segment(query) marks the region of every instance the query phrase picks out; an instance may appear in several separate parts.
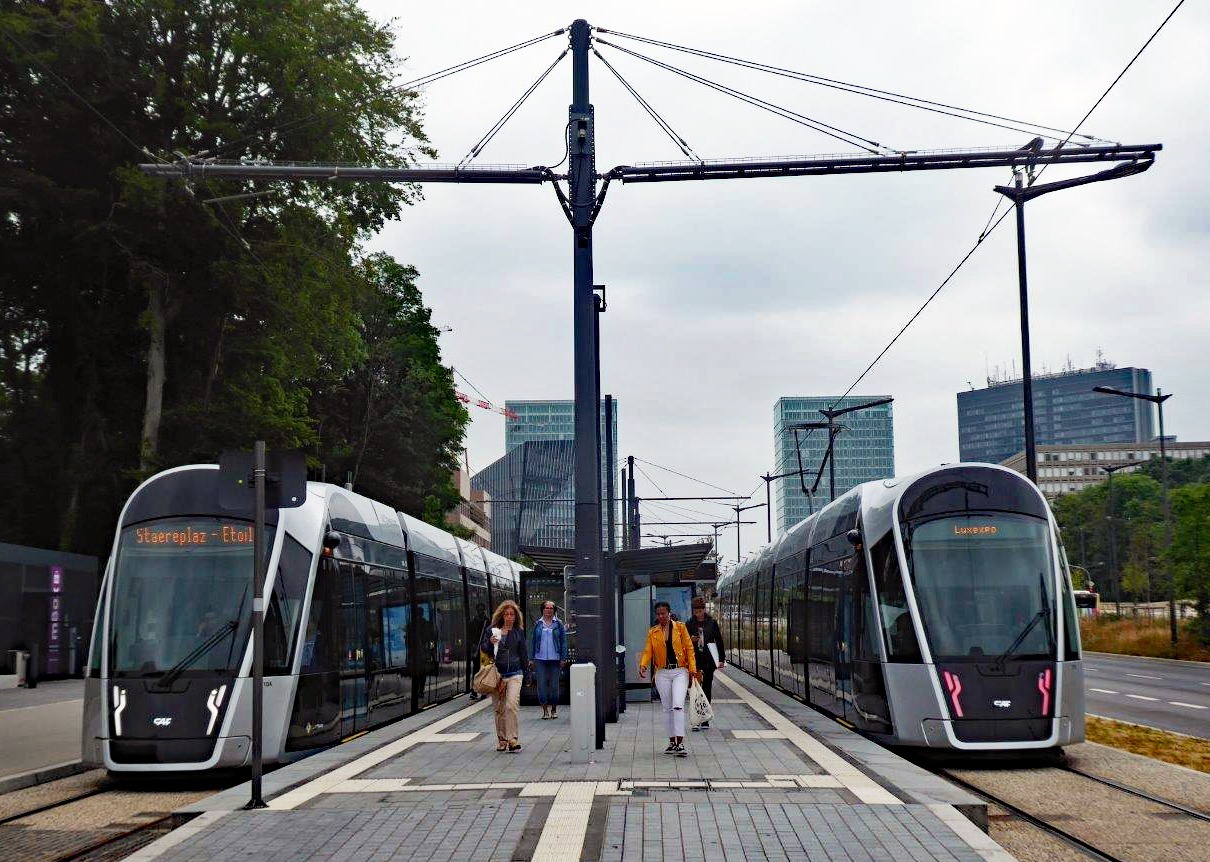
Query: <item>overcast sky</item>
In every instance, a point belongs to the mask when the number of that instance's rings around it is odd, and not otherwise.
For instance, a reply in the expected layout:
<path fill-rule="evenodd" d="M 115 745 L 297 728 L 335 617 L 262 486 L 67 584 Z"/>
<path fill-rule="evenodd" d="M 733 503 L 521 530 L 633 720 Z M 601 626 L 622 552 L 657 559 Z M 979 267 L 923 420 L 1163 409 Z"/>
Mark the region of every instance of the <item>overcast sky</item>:
<path fill-rule="evenodd" d="M 602 387 L 619 401 L 619 450 L 746 495 L 772 463 L 772 404 L 782 395 L 840 395 L 975 242 L 1011 172 L 998 169 L 892 175 L 613 185 L 595 231 L 595 282 L 608 284 L 609 311 L 602 320 Z M 1082 117 L 1168 13 L 1174 3 L 862 3 L 756 2 L 726 5 L 638 2 L 414 4 L 361 0 L 379 21 L 393 17 L 404 77 L 418 76 L 564 26 L 578 15 L 598 26 L 1067 129 Z M 1210 8 L 1188 2 L 1082 128 L 1109 141 L 1164 144 L 1154 168 L 1140 176 L 1051 195 L 1030 205 L 1027 214 L 1032 344 L 1035 372 L 1093 365 L 1098 348 L 1117 365 L 1149 367 L 1158 386 L 1175 393 L 1166 410 L 1166 427 L 1183 440 L 1210 440 L 1208 217 L 1206 93 L 1210 91 Z M 454 328 L 441 339 L 445 358 L 494 401 L 572 397 L 571 233 L 549 186 L 429 186 L 422 201 L 371 243 L 418 267 L 435 324 Z M 1020 369 L 1015 235 L 1011 215 L 855 391 L 856 395 L 893 395 L 897 473 L 958 459 L 955 393 L 983 384 L 989 368 Z M 1022 146 L 1031 136 L 913 110 L 608 37 L 632 48 L 898 149 Z M 600 51 L 704 158 L 851 152 L 855 149 L 602 46 Z M 443 161 L 456 163 L 566 45 L 563 36 L 434 84 L 424 92 L 426 128 Z M 595 57 L 590 66 L 600 171 L 619 164 L 684 158 Z M 555 164 L 562 158 L 571 87 L 567 57 L 478 159 L 478 163 Z M 475 472 L 503 454 L 503 416 L 472 408 L 467 455 Z M 706 494 L 710 490 L 646 467 L 667 494 Z M 743 534 L 745 553 L 764 541 L 763 509 Z M 734 557 L 734 533 L 719 542 L 725 558 Z M 1051 168 L 1047 181 L 1087 171 Z M 640 493 L 657 493 L 640 475 Z"/>

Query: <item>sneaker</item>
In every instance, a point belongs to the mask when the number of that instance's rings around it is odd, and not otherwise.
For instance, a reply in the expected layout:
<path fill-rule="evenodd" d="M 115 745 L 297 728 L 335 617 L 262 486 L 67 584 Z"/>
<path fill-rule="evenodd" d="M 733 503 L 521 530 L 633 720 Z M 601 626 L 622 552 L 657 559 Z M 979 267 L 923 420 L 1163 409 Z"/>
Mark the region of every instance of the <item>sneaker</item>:
<path fill-rule="evenodd" d="M 695 725 L 691 727 L 691 730 L 695 732 L 701 731 L 704 727 L 706 725 Z"/>
<path fill-rule="evenodd" d="M 688 757 L 688 752 L 682 743 L 674 746 L 673 752 L 674 756 L 681 757 Z"/>
<path fill-rule="evenodd" d="M 508 746 L 508 753 L 519 753 L 522 749 L 522 745 L 519 743 L 510 743 Z"/>
<path fill-rule="evenodd" d="M 701 724 L 697 729 L 704 730 L 710 728 L 709 720 Z"/>
<path fill-rule="evenodd" d="M 670 742 L 664 751 L 664 754 L 669 755 L 675 754 L 677 748 L 677 744 Z"/>

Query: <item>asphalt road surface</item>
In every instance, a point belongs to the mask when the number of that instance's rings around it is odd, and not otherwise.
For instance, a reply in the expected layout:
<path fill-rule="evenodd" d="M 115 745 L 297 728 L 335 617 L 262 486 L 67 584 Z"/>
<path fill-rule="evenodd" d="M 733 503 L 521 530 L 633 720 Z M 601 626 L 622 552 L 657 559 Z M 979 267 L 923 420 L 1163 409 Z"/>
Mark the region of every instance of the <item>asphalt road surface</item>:
<path fill-rule="evenodd" d="M 35 689 L 0 689 L 0 778 L 81 759 L 80 743 L 82 719 L 84 680 L 64 680 L 39 683 Z"/>
<path fill-rule="evenodd" d="M 1210 739 L 1210 663 L 1186 662 L 1086 652 L 1084 658 L 1087 709 L 1088 713 Z"/>

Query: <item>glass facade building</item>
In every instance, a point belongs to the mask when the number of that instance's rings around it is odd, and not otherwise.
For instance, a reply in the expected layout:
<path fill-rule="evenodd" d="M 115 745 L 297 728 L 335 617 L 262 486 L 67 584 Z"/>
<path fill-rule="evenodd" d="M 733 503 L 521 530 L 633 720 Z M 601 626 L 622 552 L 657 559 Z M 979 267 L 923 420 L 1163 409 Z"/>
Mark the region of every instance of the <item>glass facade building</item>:
<path fill-rule="evenodd" d="M 508 454 L 525 443 L 534 442 L 565 441 L 574 442 L 574 400 L 512 400 L 504 402 L 506 410 L 516 415 L 516 419 L 505 417 L 505 449 Z M 606 452 L 605 413 L 605 402 L 601 401 L 600 410 L 601 419 L 600 432 L 601 451 L 602 527 L 603 547 L 608 526 L 607 477 L 613 470 L 615 482 L 615 499 L 622 496 L 617 477 L 618 421 L 619 405 L 616 399 L 612 402 L 612 428 L 613 450 Z M 570 498 L 574 496 L 574 478 L 563 496 Z M 558 515 L 558 520 L 550 523 L 569 523 L 575 518 Z M 615 525 L 620 521 L 615 512 Z M 565 546 L 573 546 L 570 539 Z"/>
<path fill-rule="evenodd" d="M 836 437 L 834 452 L 837 497 L 861 483 L 894 476 L 893 404 L 885 404 L 867 410 L 857 411 L 838 418 L 837 423 L 845 428 Z M 794 423 L 825 420 L 818 410 L 833 407 L 840 409 L 891 396 L 853 396 L 838 400 L 835 396 L 781 397 L 774 405 L 773 417 L 774 475 L 798 471 L 794 432 L 788 426 Z M 773 489 L 774 521 L 778 533 L 783 532 L 831 501 L 828 472 L 826 468 L 813 499 L 809 501 L 796 475 L 774 481 Z M 798 432 L 799 449 L 808 489 L 813 482 L 826 451 L 828 432 L 824 430 Z"/>
<path fill-rule="evenodd" d="M 1155 438 L 1153 406 L 1144 400 L 1109 396 L 1092 392 L 1093 386 L 1106 386 L 1127 391 L 1153 393 L 1150 370 L 1138 368 L 1115 368 L 1105 363 L 1097 367 L 1035 376 L 1032 380 L 1036 443 L 1057 445 L 1146 442 Z M 1025 449 L 1022 381 L 1013 380 L 957 394 L 960 460 L 999 463 Z"/>
<path fill-rule="evenodd" d="M 574 443 L 570 441 L 528 441 L 513 447 L 506 455 L 472 477 L 471 486 L 474 491 L 486 491 L 492 498 L 491 551 L 512 559 L 521 546 L 535 546 L 569 548 L 574 546 Z"/>

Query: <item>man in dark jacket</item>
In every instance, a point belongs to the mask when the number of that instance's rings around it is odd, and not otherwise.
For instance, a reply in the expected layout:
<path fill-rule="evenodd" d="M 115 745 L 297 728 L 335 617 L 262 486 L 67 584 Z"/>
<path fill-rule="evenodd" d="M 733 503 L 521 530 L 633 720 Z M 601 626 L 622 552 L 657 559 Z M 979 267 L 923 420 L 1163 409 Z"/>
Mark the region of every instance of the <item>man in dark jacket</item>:
<path fill-rule="evenodd" d="M 720 629 L 716 621 L 706 612 L 704 599 L 699 596 L 692 600 L 692 617 L 686 625 L 695 651 L 695 660 L 698 668 L 703 674 L 701 684 L 708 700 L 712 700 L 712 684 L 715 670 L 725 665 L 725 651 Z M 699 726 L 694 726 L 694 730 L 709 728 L 709 721 Z M 717 660 L 708 648 L 711 644 L 717 652 Z"/>

